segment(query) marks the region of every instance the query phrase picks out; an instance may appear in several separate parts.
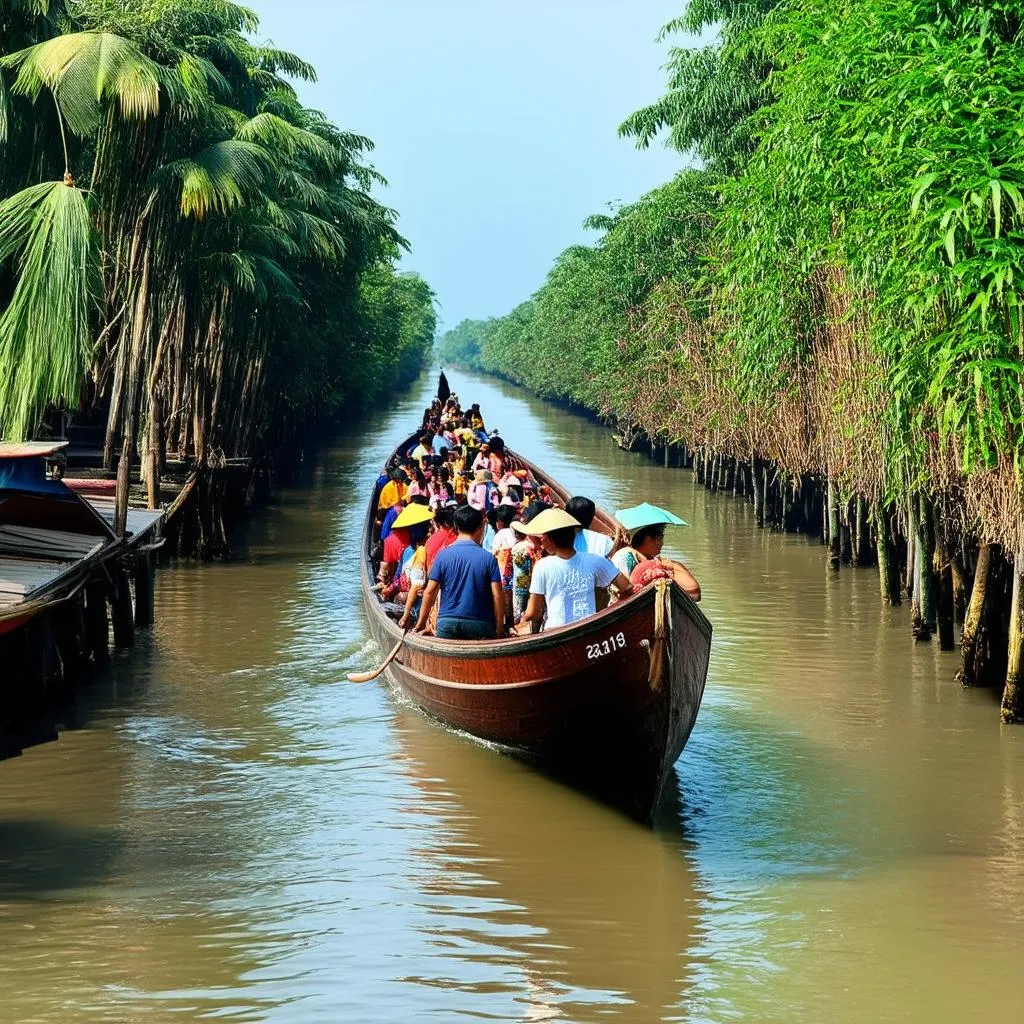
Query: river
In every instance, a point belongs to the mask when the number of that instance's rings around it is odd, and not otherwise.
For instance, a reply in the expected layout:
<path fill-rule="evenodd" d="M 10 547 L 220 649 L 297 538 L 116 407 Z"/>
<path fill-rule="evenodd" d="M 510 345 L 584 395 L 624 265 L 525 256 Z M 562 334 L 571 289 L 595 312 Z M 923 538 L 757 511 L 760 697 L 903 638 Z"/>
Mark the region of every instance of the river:
<path fill-rule="evenodd" d="M 3 1022 L 340 1021 L 900 1022 L 1022 1018 L 1024 1003 L 1024 729 L 1000 728 L 994 695 L 954 685 L 955 657 L 912 645 L 906 610 L 881 608 L 875 572 L 846 570 L 830 581 L 819 545 L 753 528 L 752 509 L 694 486 L 692 476 L 619 451 L 604 429 L 501 384 L 452 373 L 451 384 L 519 449 L 571 488 L 612 509 L 651 498 L 692 523 L 669 538 L 701 580 L 715 635 L 705 703 L 655 831 L 421 718 L 379 682 L 359 687 L 343 682 L 345 672 L 376 661 L 359 598 L 356 564 L 366 493 L 394 441 L 415 427 L 432 385 L 368 417 L 317 455 L 305 483 L 253 518 L 230 564 L 174 567 L 158 575 L 157 625 L 76 703 L 61 739 L 0 765 L 0 1016 Z"/>

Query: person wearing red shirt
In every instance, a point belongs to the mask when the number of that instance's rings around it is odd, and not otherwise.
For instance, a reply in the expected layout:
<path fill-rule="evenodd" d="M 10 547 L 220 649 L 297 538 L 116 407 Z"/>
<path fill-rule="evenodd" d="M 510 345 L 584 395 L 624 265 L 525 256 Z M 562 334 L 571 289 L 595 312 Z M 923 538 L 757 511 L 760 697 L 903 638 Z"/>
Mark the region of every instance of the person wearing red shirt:
<path fill-rule="evenodd" d="M 453 507 L 446 505 L 441 505 L 435 512 L 435 529 L 426 542 L 426 555 L 427 571 L 429 571 L 437 554 L 455 542 L 458 538 L 458 534 L 453 525 Z"/>

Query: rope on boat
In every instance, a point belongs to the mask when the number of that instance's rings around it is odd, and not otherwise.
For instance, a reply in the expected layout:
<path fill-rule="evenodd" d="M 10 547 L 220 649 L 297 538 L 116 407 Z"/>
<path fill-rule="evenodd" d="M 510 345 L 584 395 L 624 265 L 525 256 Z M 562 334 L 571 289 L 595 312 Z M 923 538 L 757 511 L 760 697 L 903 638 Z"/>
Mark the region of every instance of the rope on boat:
<path fill-rule="evenodd" d="M 664 579 L 655 581 L 654 627 L 654 638 L 650 651 L 649 685 L 653 691 L 658 692 L 662 686 L 668 654 L 668 645 L 672 630 L 671 580 Z"/>

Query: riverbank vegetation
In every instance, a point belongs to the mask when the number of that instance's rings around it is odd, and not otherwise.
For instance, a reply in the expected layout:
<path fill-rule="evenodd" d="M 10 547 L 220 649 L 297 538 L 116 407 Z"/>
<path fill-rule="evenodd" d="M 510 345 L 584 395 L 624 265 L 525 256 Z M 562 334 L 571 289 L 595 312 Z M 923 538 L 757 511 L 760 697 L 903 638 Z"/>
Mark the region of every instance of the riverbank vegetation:
<path fill-rule="evenodd" d="M 315 70 L 293 54 L 254 41 L 259 25 L 250 10 L 224 0 L 5 0 L 0 9 L 0 436 L 10 440 L 34 435 L 53 410 L 104 422 L 104 465 L 118 469 L 117 526 L 123 531 L 131 467 L 141 462 L 151 504 L 158 500 L 160 475 L 170 456 L 198 472 L 198 549 L 206 554 L 223 546 L 213 479 L 228 460 L 243 459 L 266 469 L 303 433 L 416 377 L 434 341 L 434 296 L 421 278 L 395 269 L 404 241 L 395 229 L 396 215 L 370 195 L 383 180 L 366 160 L 373 144 L 300 103 L 292 82 L 312 82 Z"/>
<path fill-rule="evenodd" d="M 1024 148 L 1019 131 L 1024 83 L 1020 54 L 1024 2 L 1005 0 L 938 5 L 920 0 L 769 0 L 753 4 L 694 1 L 665 34 L 719 29 L 714 45 L 671 50 L 668 94 L 627 120 L 620 131 L 645 147 L 664 133 L 693 166 L 664 187 L 589 224 L 603 233 L 595 245 L 563 252 L 539 292 L 504 318 L 462 324 L 443 339 L 444 358 L 518 381 L 540 394 L 573 402 L 613 422 L 624 445 L 643 444 L 666 459 L 695 467 L 700 482 L 747 497 L 760 523 L 806 532 L 825 541 L 831 570 L 845 563 L 878 565 L 882 601 L 910 603 L 914 637 L 953 647 L 959 619 L 963 684 L 999 687 L 1004 721 L 1021 719 L 1022 629 L 1024 625 L 1024 399 L 1021 373 L 1024 354 Z"/>

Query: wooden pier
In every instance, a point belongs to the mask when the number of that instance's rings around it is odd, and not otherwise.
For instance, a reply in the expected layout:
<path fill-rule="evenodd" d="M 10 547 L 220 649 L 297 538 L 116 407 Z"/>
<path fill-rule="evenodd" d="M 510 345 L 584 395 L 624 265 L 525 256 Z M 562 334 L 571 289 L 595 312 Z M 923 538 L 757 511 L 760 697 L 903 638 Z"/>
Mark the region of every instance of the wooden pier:
<path fill-rule="evenodd" d="M 95 669 L 109 658 L 110 647 L 132 647 L 136 629 L 153 624 L 155 556 L 162 543 L 166 516 L 164 509 L 129 508 L 126 530 L 120 537 L 114 531 L 114 496 L 102 482 L 78 491 L 62 480 L 61 442 L 18 445 L 0 444 L 0 759 L 16 755 L 26 747 L 58 737 L 53 713 Z"/>

